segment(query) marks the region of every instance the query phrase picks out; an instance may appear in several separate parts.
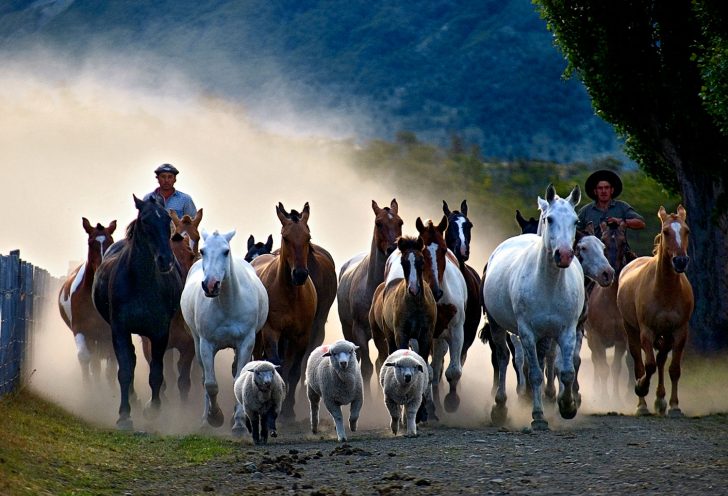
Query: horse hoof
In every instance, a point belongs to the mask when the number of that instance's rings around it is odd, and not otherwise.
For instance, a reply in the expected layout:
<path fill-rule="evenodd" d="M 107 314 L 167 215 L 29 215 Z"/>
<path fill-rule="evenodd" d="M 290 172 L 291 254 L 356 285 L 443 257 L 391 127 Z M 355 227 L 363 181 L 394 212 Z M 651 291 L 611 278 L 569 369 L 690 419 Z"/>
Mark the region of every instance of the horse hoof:
<path fill-rule="evenodd" d="M 145 404 L 143 411 L 143 415 L 145 419 L 150 420 L 154 420 L 158 418 L 160 413 L 160 408 L 159 404 L 155 404 L 151 400 Z"/>
<path fill-rule="evenodd" d="M 640 417 L 645 416 L 650 416 L 651 414 L 648 408 L 644 405 L 639 405 L 636 411 L 636 416 Z"/>
<path fill-rule="evenodd" d="M 671 408 L 668 412 L 668 417 L 671 418 L 682 418 L 684 415 L 681 410 L 680 408 L 674 407 L 676 408 Z"/>
<path fill-rule="evenodd" d="M 548 423 L 546 420 L 542 419 L 536 419 L 532 420 L 531 425 L 532 430 L 537 431 L 547 431 L 549 430 Z"/>
<path fill-rule="evenodd" d="M 444 403 L 444 407 L 447 412 L 451 413 L 455 412 L 458 408 L 460 403 L 460 399 L 456 392 L 450 392 L 445 396 Z"/>
<path fill-rule="evenodd" d="M 276 430 L 271 430 L 270 433 L 270 437 L 275 438 L 279 437 Z"/>
<path fill-rule="evenodd" d="M 224 421 L 224 415 L 222 410 L 218 409 L 217 411 L 209 413 L 207 416 L 207 422 L 213 427 L 219 427 L 223 425 Z"/>
<path fill-rule="evenodd" d="M 634 389 L 635 393 L 638 397 L 642 397 L 646 396 L 649 392 L 649 385 L 645 386 L 638 383 L 639 384 L 636 384 Z"/>
<path fill-rule="evenodd" d="M 502 426 L 506 423 L 507 417 L 507 408 L 504 406 L 500 406 L 496 404 L 492 407 L 491 412 L 491 419 L 492 423 L 496 426 Z"/>
<path fill-rule="evenodd" d="M 133 423 L 131 419 L 129 418 L 121 418 L 117 420 L 116 425 L 119 430 L 124 431 L 132 431 L 133 429 Z"/>
<path fill-rule="evenodd" d="M 559 412 L 562 418 L 569 420 L 574 418 L 577 413 L 577 409 L 576 402 L 572 400 L 570 403 L 565 404 L 560 401 L 559 404 Z"/>
<path fill-rule="evenodd" d="M 655 413 L 656 411 L 659 415 L 664 416 L 667 408 L 667 403 L 664 398 L 657 398 L 659 399 L 655 399 L 654 405 Z"/>
<path fill-rule="evenodd" d="M 243 426 L 237 425 L 236 425 L 232 427 L 232 435 L 237 438 L 241 438 L 243 437 L 246 430 Z"/>

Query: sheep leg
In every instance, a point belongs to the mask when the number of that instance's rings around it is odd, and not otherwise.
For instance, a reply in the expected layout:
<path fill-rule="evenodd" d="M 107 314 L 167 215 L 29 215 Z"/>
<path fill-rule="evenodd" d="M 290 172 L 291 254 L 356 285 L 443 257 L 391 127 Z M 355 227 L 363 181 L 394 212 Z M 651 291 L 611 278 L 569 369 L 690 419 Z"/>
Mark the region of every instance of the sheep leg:
<path fill-rule="evenodd" d="M 256 445 L 261 445 L 260 428 L 260 419 L 261 421 L 260 415 L 256 412 L 252 412 L 249 414 L 250 422 L 252 425 L 252 434 L 253 440 Z"/>
<path fill-rule="evenodd" d="M 318 432 L 319 416 L 319 409 L 320 395 L 315 392 L 311 387 L 307 387 L 307 395 L 309 400 L 310 406 L 310 418 L 311 430 L 314 434 Z"/>
<path fill-rule="evenodd" d="M 405 410 L 407 429 L 406 437 L 417 437 L 416 419 L 418 410 L 421 404 L 421 400 L 415 399 L 406 405 Z"/>
<path fill-rule="evenodd" d="M 268 420 L 269 412 L 266 412 L 259 416 L 261 444 L 267 444 L 269 432 L 268 425 Z"/>
<path fill-rule="evenodd" d="M 275 438 L 277 437 L 277 433 L 276 420 L 278 415 L 275 410 L 275 406 L 271 406 L 271 407 L 268 411 L 265 416 L 266 427 L 269 431 L 271 437 Z"/>
<path fill-rule="evenodd" d="M 339 442 L 346 442 L 347 438 L 344 426 L 343 419 L 343 415 L 341 409 L 341 405 L 339 405 L 330 400 L 324 399 L 324 403 L 335 423 L 336 430 L 337 434 L 337 438 Z"/>
<path fill-rule="evenodd" d="M 232 374 L 233 374 L 233 381 L 240 376 L 242 370 L 246 364 L 250 361 L 255 341 L 255 330 L 252 328 L 238 344 L 235 350 Z M 232 429 L 233 434 L 241 434 L 243 431 L 243 424 L 245 416 L 243 405 L 237 401 L 234 406 L 233 415 L 234 423 Z"/>
<path fill-rule="evenodd" d="M 385 404 L 391 416 L 390 427 L 394 435 L 397 435 L 401 416 L 401 406 L 389 398 L 385 398 Z"/>
<path fill-rule="evenodd" d="M 363 394 L 360 393 L 352 402 L 350 408 L 349 426 L 352 432 L 356 432 L 357 428 L 357 424 L 360 413 L 363 403 Z"/>

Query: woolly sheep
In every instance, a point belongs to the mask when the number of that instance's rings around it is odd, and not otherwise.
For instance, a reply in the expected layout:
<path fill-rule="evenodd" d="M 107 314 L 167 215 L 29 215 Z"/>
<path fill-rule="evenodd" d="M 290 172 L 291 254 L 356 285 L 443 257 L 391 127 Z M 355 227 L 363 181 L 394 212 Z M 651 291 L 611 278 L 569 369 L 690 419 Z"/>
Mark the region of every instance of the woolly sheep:
<path fill-rule="evenodd" d="M 268 432 L 273 437 L 277 437 L 276 420 L 280 412 L 286 392 L 286 386 L 282 378 L 276 369 L 279 367 L 267 361 L 251 361 L 244 366 L 234 384 L 234 391 L 237 401 L 242 405 L 247 429 L 252 434 L 255 444 L 267 444 Z"/>
<path fill-rule="evenodd" d="M 420 355 L 410 350 L 400 349 L 389 355 L 382 366 L 380 372 L 380 384 L 383 391 L 385 404 L 391 416 L 390 426 L 393 433 L 397 435 L 401 416 L 402 407 L 404 405 L 407 430 L 406 436 L 417 436 L 416 422 L 417 418 L 417 413 L 424 401 L 428 404 L 432 403 L 431 369 Z"/>
<path fill-rule="evenodd" d="M 357 423 L 363 402 L 363 381 L 361 372 L 355 351 L 360 348 L 348 340 L 340 340 L 330 345 L 320 346 L 312 351 L 307 363 L 306 376 L 307 391 L 310 404 L 310 417 L 312 433 L 317 433 L 319 420 L 319 402 L 322 397 L 324 404 L 335 422 L 338 441 L 343 442 L 347 441 L 342 415 L 341 406 L 351 403 L 349 423 L 352 432 L 356 431 Z"/>

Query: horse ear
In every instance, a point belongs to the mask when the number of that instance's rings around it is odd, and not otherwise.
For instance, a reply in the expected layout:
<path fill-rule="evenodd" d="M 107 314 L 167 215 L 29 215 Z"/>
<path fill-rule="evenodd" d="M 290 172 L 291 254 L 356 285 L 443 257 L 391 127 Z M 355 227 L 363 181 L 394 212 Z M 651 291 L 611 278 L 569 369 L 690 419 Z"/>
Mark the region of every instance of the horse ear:
<path fill-rule="evenodd" d="M 416 227 L 418 231 L 418 232 L 423 233 L 421 232 L 425 231 L 425 227 L 420 217 L 417 217 L 416 222 Z"/>
<path fill-rule="evenodd" d="M 247 242 L 247 249 L 249 250 L 253 247 L 255 243 L 254 236 L 251 234 L 248 239 Z"/>
<path fill-rule="evenodd" d="M 139 199 L 136 195 L 133 194 L 134 201 L 135 203 L 135 207 L 139 210 L 142 208 L 144 201 Z"/>
<path fill-rule="evenodd" d="M 515 218 L 520 228 L 523 229 L 527 222 L 520 212 L 520 210 L 516 209 L 516 216 Z"/>
<path fill-rule="evenodd" d="M 392 199 L 391 203 L 390 204 L 390 209 L 393 213 L 398 214 L 398 204 L 396 200 L 397 199 Z"/>
<path fill-rule="evenodd" d="M 204 242 L 207 239 L 208 235 L 208 234 L 207 230 L 203 228 L 201 232 L 201 235 Z"/>
<path fill-rule="evenodd" d="M 307 223 L 310 213 L 310 209 L 309 204 L 307 201 L 304 206 L 302 211 L 301 220 L 306 223 Z"/>
<path fill-rule="evenodd" d="M 84 229 L 87 234 L 91 234 L 93 231 L 93 229 L 88 219 L 84 217 L 82 217 L 82 225 Z"/>
<path fill-rule="evenodd" d="M 443 233 L 447 230 L 448 224 L 448 217 L 444 214 L 443 217 L 436 229 L 441 233 Z"/>
<path fill-rule="evenodd" d="M 401 253 L 403 250 L 403 248 L 402 248 L 405 241 L 405 240 L 402 236 L 398 237 L 396 241 L 397 245 L 397 247 L 400 251 Z"/>
<path fill-rule="evenodd" d="M 223 236 L 226 240 L 229 243 L 236 233 L 236 230 L 233 229 L 233 230 L 227 233 L 223 234 Z"/>
<path fill-rule="evenodd" d="M 420 237 L 418 237 L 417 240 L 417 245 L 416 245 L 419 251 L 422 251 L 424 248 L 424 240 Z"/>
<path fill-rule="evenodd" d="M 467 213 L 468 209 L 467 204 L 465 198 L 461 203 L 460 210 L 463 215 L 467 217 Z"/>
<path fill-rule="evenodd" d="M 658 217 L 660 218 L 661 222 L 664 222 L 667 215 L 667 213 L 664 207 L 665 206 L 660 206 L 660 207 L 658 211 Z"/>
<path fill-rule="evenodd" d="M 290 214 L 286 211 L 282 203 L 283 202 L 279 202 L 277 207 L 277 211 L 279 209 L 282 214 L 287 218 L 290 218 Z"/>
<path fill-rule="evenodd" d="M 547 188 L 545 197 L 546 201 L 550 204 L 554 199 L 556 195 L 555 186 L 551 183 L 550 183 Z"/>
<path fill-rule="evenodd" d="M 679 218 L 683 221 L 687 220 L 686 219 L 686 215 L 687 215 L 685 208 L 680 204 L 677 209 L 677 213 Z"/>
<path fill-rule="evenodd" d="M 380 208 L 375 200 L 372 200 L 372 209 L 376 216 L 377 215 L 378 215 L 381 210 L 381 208 Z"/>
<path fill-rule="evenodd" d="M 543 199 L 539 196 L 537 200 L 539 210 L 543 213 L 544 212 L 548 209 L 549 203 L 545 200 Z"/>
<path fill-rule="evenodd" d="M 443 202 L 443 206 L 442 206 L 444 214 L 449 217 L 451 214 L 451 212 L 446 201 L 444 199 Z"/>
<path fill-rule="evenodd" d="M 282 204 L 279 202 L 278 206 L 276 206 L 276 213 L 280 221 L 283 225 L 285 225 L 290 222 L 289 221 L 289 217 Z"/>
<path fill-rule="evenodd" d="M 197 212 L 193 220 L 193 225 L 197 228 L 199 225 L 202 219 L 203 215 L 203 208 L 200 208 Z"/>
<path fill-rule="evenodd" d="M 574 207 L 575 207 L 580 203 L 581 197 L 581 193 L 579 185 L 575 185 L 570 194 L 569 199 L 569 203 Z"/>
<path fill-rule="evenodd" d="M 175 210 L 173 209 L 168 209 L 170 215 L 173 223 L 176 227 L 179 224 L 180 220 Z"/>
<path fill-rule="evenodd" d="M 270 252 L 272 251 L 273 241 L 272 235 L 269 235 L 268 237 L 265 245 L 269 253 Z"/>

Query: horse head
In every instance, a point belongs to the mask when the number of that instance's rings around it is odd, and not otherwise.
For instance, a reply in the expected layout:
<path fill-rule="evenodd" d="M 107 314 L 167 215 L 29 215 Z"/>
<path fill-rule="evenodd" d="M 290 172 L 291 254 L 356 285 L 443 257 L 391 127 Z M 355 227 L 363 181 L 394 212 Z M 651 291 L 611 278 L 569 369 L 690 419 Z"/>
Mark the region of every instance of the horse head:
<path fill-rule="evenodd" d="M 275 211 L 282 225 L 281 233 L 282 237 L 280 252 L 281 259 L 290 269 L 290 274 L 294 285 L 303 285 L 306 281 L 309 275 L 308 264 L 308 256 L 310 249 L 311 234 L 307 223 L 310 211 L 308 201 L 304 206 L 303 210 L 300 213 L 293 209 L 289 214 L 285 209 L 283 205 L 280 201 Z"/>
<path fill-rule="evenodd" d="M 661 234 L 657 237 L 661 239 L 656 251 L 664 257 L 669 257 L 675 271 L 682 274 L 687 268 L 689 261 L 689 257 L 687 254 L 690 230 L 686 222 L 686 209 L 680 204 L 677 209 L 677 213 L 668 214 L 662 205 L 658 212 L 658 216 L 662 224 Z"/>
<path fill-rule="evenodd" d="M 201 207 L 197 212 L 194 218 L 192 218 L 186 214 L 180 219 L 175 210 L 171 209 L 169 211 L 174 227 L 174 233 L 178 233 L 180 234 L 187 233 L 188 235 L 187 240 L 193 253 L 197 256 L 199 252 L 199 242 L 200 238 L 199 225 L 203 216 L 203 210 Z"/>
<path fill-rule="evenodd" d="M 521 212 L 517 208 L 516 213 L 516 220 L 521 230 L 521 234 L 537 234 L 538 232 L 539 221 L 532 216 L 527 220 L 522 216 Z"/>
<path fill-rule="evenodd" d="M 451 212 L 446 201 L 443 200 L 443 211 L 448 220 L 448 226 L 445 235 L 446 246 L 454 253 L 460 263 L 464 263 L 469 259 L 471 236 L 471 230 L 473 225 L 467 216 L 468 209 L 466 200 L 463 200 L 460 207 L 460 211 L 456 210 Z"/>
<path fill-rule="evenodd" d="M 175 266 L 175 259 L 170 246 L 170 233 L 171 217 L 167 210 L 152 197 L 148 200 L 140 200 L 134 194 L 135 205 L 138 211 L 137 219 L 132 224 L 127 232 L 127 237 L 131 236 L 132 242 L 143 244 L 153 254 L 156 265 L 159 271 L 165 273 L 170 272 Z"/>
<path fill-rule="evenodd" d="M 448 221 L 447 216 L 443 216 L 441 221 L 436 227 L 430 219 L 425 227 L 419 216 L 416 220 L 416 227 L 425 248 L 423 251 L 425 264 L 425 269 L 424 276 L 431 288 L 436 302 L 443 296 L 443 291 L 441 288 L 446 265 L 447 246 L 444 239 L 444 234 L 448 225 Z"/>
<path fill-rule="evenodd" d="M 180 266 L 183 278 L 185 278 L 189 270 L 195 261 L 196 260 L 196 256 L 191 246 L 190 237 L 187 232 L 181 233 L 182 234 L 175 232 L 170 240 L 172 251 Z"/>
<path fill-rule="evenodd" d="M 87 261 L 94 270 L 98 267 L 103 259 L 105 252 L 114 242 L 112 235 L 117 226 L 116 220 L 112 221 L 107 228 L 99 223 L 93 228 L 87 218 L 82 217 L 82 225 L 85 231 L 88 235 L 88 256 Z"/>
<path fill-rule="evenodd" d="M 615 279 L 615 271 L 606 257 L 604 243 L 597 238 L 594 234 L 593 224 L 589 223 L 586 230 L 582 232 L 577 230 L 574 245 L 574 249 L 575 255 L 581 264 L 585 276 L 593 280 L 603 287 L 607 287 L 613 283 Z"/>
<path fill-rule="evenodd" d="M 538 204 L 541 211 L 540 222 L 540 231 L 545 249 L 549 252 L 558 268 L 567 268 L 573 260 L 574 256 L 573 246 L 578 218 L 575 209 L 581 198 L 580 190 L 578 185 L 574 187 L 569 196 L 565 199 L 558 196 L 553 185 L 549 184 L 546 193 L 546 199 L 538 198 Z"/>
<path fill-rule="evenodd" d="M 422 289 L 423 279 L 424 256 L 423 255 L 424 244 L 422 238 L 417 238 L 404 236 L 397 239 L 397 246 L 401 254 L 401 262 L 405 280 L 407 281 L 407 287 L 410 294 L 415 296 L 419 295 Z"/>
<path fill-rule="evenodd" d="M 273 240 L 272 235 L 269 235 L 265 243 L 261 242 L 256 242 L 254 237 L 251 233 L 247 241 L 247 251 L 244 257 L 245 261 L 250 262 L 259 256 L 264 254 L 268 254 L 272 252 Z"/>
<path fill-rule="evenodd" d="M 398 205 L 396 199 L 392 199 L 389 207 L 380 208 L 376 202 L 372 199 L 372 206 L 375 216 L 375 226 L 373 240 L 378 250 L 387 257 L 397 248 L 397 240 L 402 234 L 402 228 L 403 222 L 398 213 Z"/>
<path fill-rule="evenodd" d="M 601 240 L 605 247 L 605 253 L 610 264 L 614 269 L 618 277 L 622 269 L 627 263 L 627 237 L 625 227 L 615 223 L 608 224 L 605 222 L 600 222 Z"/>
<path fill-rule="evenodd" d="M 215 297 L 219 296 L 222 283 L 228 274 L 231 264 L 230 241 L 235 234 L 235 230 L 221 235 L 217 230 L 210 236 L 203 228 L 202 235 L 204 246 L 199 250 L 202 257 L 202 265 L 203 275 L 202 286 L 205 296 L 210 297 Z"/>

